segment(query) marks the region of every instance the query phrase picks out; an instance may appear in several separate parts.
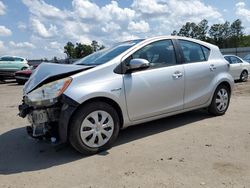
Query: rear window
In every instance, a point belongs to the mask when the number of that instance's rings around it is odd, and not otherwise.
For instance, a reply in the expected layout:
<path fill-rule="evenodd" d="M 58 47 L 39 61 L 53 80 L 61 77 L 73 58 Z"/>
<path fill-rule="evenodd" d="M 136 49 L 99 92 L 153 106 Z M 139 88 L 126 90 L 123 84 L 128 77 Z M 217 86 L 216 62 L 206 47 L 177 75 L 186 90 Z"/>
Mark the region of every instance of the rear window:
<path fill-rule="evenodd" d="M 183 52 L 184 58 L 185 63 L 189 63 L 198 62 L 207 61 L 210 53 L 210 49 L 199 44 L 192 42 L 183 40 L 179 40 L 180 45 Z"/>

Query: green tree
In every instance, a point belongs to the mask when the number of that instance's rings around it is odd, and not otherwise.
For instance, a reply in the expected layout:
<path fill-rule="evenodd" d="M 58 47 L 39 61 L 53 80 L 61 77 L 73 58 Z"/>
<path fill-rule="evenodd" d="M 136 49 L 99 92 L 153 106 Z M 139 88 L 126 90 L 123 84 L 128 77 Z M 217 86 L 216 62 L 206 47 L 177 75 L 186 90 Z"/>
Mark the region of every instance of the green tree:
<path fill-rule="evenodd" d="M 71 42 L 67 42 L 67 43 L 64 47 L 64 53 L 66 53 L 67 57 L 70 58 L 76 58 L 75 55 L 75 51 L 74 44 Z"/>
<path fill-rule="evenodd" d="M 206 41 L 207 39 L 207 35 L 209 26 L 208 25 L 208 21 L 205 19 L 204 19 L 199 23 L 198 24 L 195 29 L 195 38 L 199 39 L 200 40 Z"/>
<path fill-rule="evenodd" d="M 231 39 L 234 43 L 235 47 L 238 47 L 242 37 L 243 37 L 244 33 L 243 32 L 244 27 L 242 26 L 242 22 L 238 19 L 236 20 L 232 23 L 230 27 Z"/>
<path fill-rule="evenodd" d="M 94 52 L 93 51 L 93 50 L 91 46 L 89 45 L 82 44 L 80 43 L 76 43 L 75 52 L 75 58 L 81 58 L 86 56 Z"/>
<path fill-rule="evenodd" d="M 99 48 L 100 47 L 97 41 L 93 40 L 91 44 L 91 46 L 94 52 L 96 52 Z"/>
<path fill-rule="evenodd" d="M 207 34 L 209 26 L 208 25 L 208 21 L 204 19 L 205 20 L 203 20 L 197 24 L 193 22 L 188 22 L 184 25 L 181 28 L 178 33 L 175 29 L 171 35 L 176 35 L 188 37 L 194 38 L 202 40 L 206 40 L 207 38 Z"/>

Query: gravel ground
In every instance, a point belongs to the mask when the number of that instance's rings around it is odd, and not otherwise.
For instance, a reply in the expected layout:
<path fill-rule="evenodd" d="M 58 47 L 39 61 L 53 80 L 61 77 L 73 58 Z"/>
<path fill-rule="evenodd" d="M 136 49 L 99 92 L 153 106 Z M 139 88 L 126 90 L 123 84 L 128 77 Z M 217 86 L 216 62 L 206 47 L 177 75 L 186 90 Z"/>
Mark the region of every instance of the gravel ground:
<path fill-rule="evenodd" d="M 226 114 L 220 117 L 211 117 L 203 110 L 195 111 L 128 128 L 121 132 L 114 147 L 107 151 L 90 157 L 82 156 L 68 146 L 55 147 L 50 144 L 33 140 L 26 135 L 25 127 L 28 123 L 27 120 L 18 117 L 17 105 L 21 102 L 22 87 L 11 82 L 0 85 L 0 187 L 61 187 L 116 187 L 166 187 L 170 188 L 187 187 L 204 187 L 208 188 L 233 187 L 245 188 L 250 187 L 250 82 L 244 83 L 236 83 L 230 106 Z"/>

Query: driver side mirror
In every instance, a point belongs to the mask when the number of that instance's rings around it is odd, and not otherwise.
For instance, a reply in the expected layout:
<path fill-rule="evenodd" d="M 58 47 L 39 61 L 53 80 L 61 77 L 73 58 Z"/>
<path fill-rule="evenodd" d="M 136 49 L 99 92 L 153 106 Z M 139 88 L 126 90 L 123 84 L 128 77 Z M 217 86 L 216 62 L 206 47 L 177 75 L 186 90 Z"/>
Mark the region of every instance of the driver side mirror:
<path fill-rule="evenodd" d="M 137 58 L 136 59 L 132 59 L 129 64 L 128 66 L 128 70 L 131 71 L 135 70 L 144 69 L 148 68 L 150 65 L 149 61 L 145 59 Z"/>

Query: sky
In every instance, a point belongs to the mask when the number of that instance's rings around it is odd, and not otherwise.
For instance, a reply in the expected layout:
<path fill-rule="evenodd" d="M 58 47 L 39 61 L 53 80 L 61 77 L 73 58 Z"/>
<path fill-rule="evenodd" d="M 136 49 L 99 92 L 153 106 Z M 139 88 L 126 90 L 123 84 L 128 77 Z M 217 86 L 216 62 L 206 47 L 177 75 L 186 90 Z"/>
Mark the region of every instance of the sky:
<path fill-rule="evenodd" d="M 115 0 L 111 1 L 105 0 L 0 0 L 0 56 L 5 55 L 12 55 L 21 56 L 29 59 L 52 58 L 56 56 L 60 58 L 66 58 L 63 49 L 64 45 L 69 41 L 74 43 L 79 42 L 89 44 L 94 40 L 101 44 L 108 46 L 121 41 L 139 38 L 144 38 L 161 35 L 170 35 L 173 30 L 179 30 L 182 25 L 189 21 L 197 23 L 203 19 L 207 19 L 210 25 L 216 23 L 222 23 L 226 21 L 232 22 L 239 18 L 243 24 L 245 34 L 250 34 L 250 0 Z"/>

